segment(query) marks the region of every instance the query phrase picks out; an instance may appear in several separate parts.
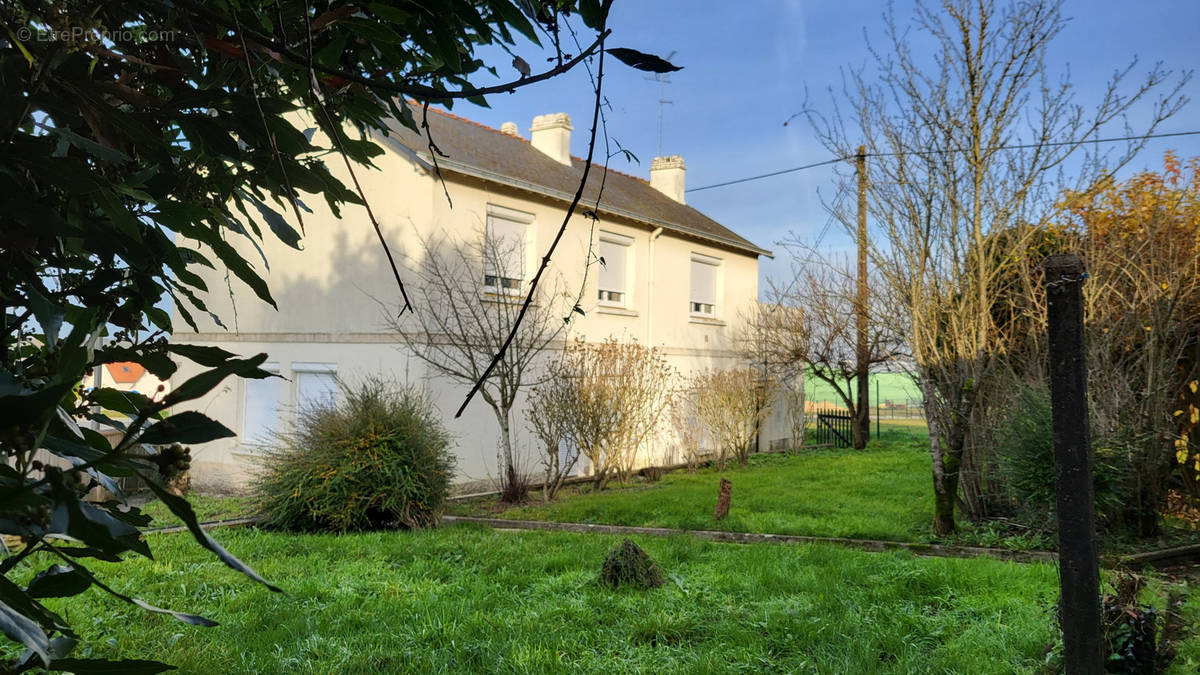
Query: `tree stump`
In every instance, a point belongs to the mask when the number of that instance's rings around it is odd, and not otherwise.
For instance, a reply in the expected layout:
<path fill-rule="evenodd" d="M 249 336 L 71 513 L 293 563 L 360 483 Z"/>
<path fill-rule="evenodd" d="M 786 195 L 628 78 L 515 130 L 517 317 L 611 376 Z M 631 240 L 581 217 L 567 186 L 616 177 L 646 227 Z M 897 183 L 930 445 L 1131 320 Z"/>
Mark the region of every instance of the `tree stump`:
<path fill-rule="evenodd" d="M 720 482 L 717 503 L 714 512 L 714 520 L 719 521 L 728 515 L 730 507 L 732 483 L 723 477 Z"/>

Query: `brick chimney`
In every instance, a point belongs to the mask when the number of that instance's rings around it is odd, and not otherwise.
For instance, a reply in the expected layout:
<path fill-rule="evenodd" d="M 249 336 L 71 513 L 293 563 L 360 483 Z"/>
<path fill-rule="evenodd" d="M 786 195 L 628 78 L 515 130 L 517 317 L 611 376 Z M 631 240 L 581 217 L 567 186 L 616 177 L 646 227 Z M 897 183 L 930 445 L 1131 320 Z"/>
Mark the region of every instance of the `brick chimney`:
<path fill-rule="evenodd" d="M 686 169 L 683 158 L 677 155 L 662 157 L 653 158 L 650 168 L 650 185 L 654 188 L 681 204 L 685 204 L 685 175 Z"/>
<path fill-rule="evenodd" d="M 531 128 L 531 142 L 532 146 L 556 161 L 567 166 L 571 166 L 570 149 L 570 133 L 573 128 L 567 113 L 555 113 L 536 116 L 533 120 Z"/>

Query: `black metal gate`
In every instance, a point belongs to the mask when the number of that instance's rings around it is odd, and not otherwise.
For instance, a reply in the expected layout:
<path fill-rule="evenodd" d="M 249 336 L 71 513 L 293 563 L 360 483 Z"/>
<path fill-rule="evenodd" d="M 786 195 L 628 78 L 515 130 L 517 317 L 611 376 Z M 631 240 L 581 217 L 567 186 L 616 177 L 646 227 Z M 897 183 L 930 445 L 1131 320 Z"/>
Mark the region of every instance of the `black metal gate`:
<path fill-rule="evenodd" d="M 853 446 L 853 418 L 848 414 L 819 413 L 817 417 L 816 430 L 816 444 L 829 444 L 841 448 Z"/>

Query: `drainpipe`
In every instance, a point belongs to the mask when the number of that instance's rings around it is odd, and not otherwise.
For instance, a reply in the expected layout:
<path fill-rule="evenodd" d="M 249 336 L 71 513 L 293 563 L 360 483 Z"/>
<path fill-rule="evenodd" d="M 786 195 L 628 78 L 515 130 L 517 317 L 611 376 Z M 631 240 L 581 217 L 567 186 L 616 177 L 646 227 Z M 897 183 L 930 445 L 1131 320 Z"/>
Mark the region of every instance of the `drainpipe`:
<path fill-rule="evenodd" d="M 653 322 L 656 311 L 654 305 L 654 247 L 655 241 L 662 233 L 664 228 L 660 226 L 653 230 L 649 238 L 648 255 L 648 262 L 647 317 L 647 338 L 646 343 L 648 347 L 652 348 L 655 346 L 653 340 Z"/>

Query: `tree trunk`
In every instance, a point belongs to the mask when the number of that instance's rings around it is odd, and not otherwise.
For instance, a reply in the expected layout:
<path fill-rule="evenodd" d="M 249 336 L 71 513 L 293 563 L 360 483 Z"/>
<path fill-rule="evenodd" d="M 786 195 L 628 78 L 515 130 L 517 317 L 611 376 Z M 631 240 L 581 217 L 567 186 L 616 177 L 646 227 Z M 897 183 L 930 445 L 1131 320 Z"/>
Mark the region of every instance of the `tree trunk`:
<path fill-rule="evenodd" d="M 852 435 L 853 447 L 858 450 L 865 449 L 867 442 L 867 437 L 864 431 L 863 424 L 861 423 L 862 413 L 856 410 L 851 412 L 851 416 L 854 421 L 852 425 Z"/>
<path fill-rule="evenodd" d="M 938 404 L 933 383 L 928 377 L 922 377 L 920 384 L 924 401 L 924 411 L 929 431 L 934 489 L 934 532 L 938 535 L 950 534 L 956 530 L 955 515 L 954 511 L 958 486 L 959 459 L 961 458 L 961 446 L 958 450 L 960 454 L 955 457 L 954 448 L 943 448 L 942 428 L 939 417 L 942 411 Z"/>
<path fill-rule="evenodd" d="M 511 429 L 509 418 L 509 410 L 494 404 L 493 409 L 497 417 L 501 431 L 501 440 L 499 458 L 499 469 L 501 476 L 501 499 L 513 503 L 519 502 L 524 496 L 520 487 L 520 481 L 516 471 L 513 456 Z"/>

